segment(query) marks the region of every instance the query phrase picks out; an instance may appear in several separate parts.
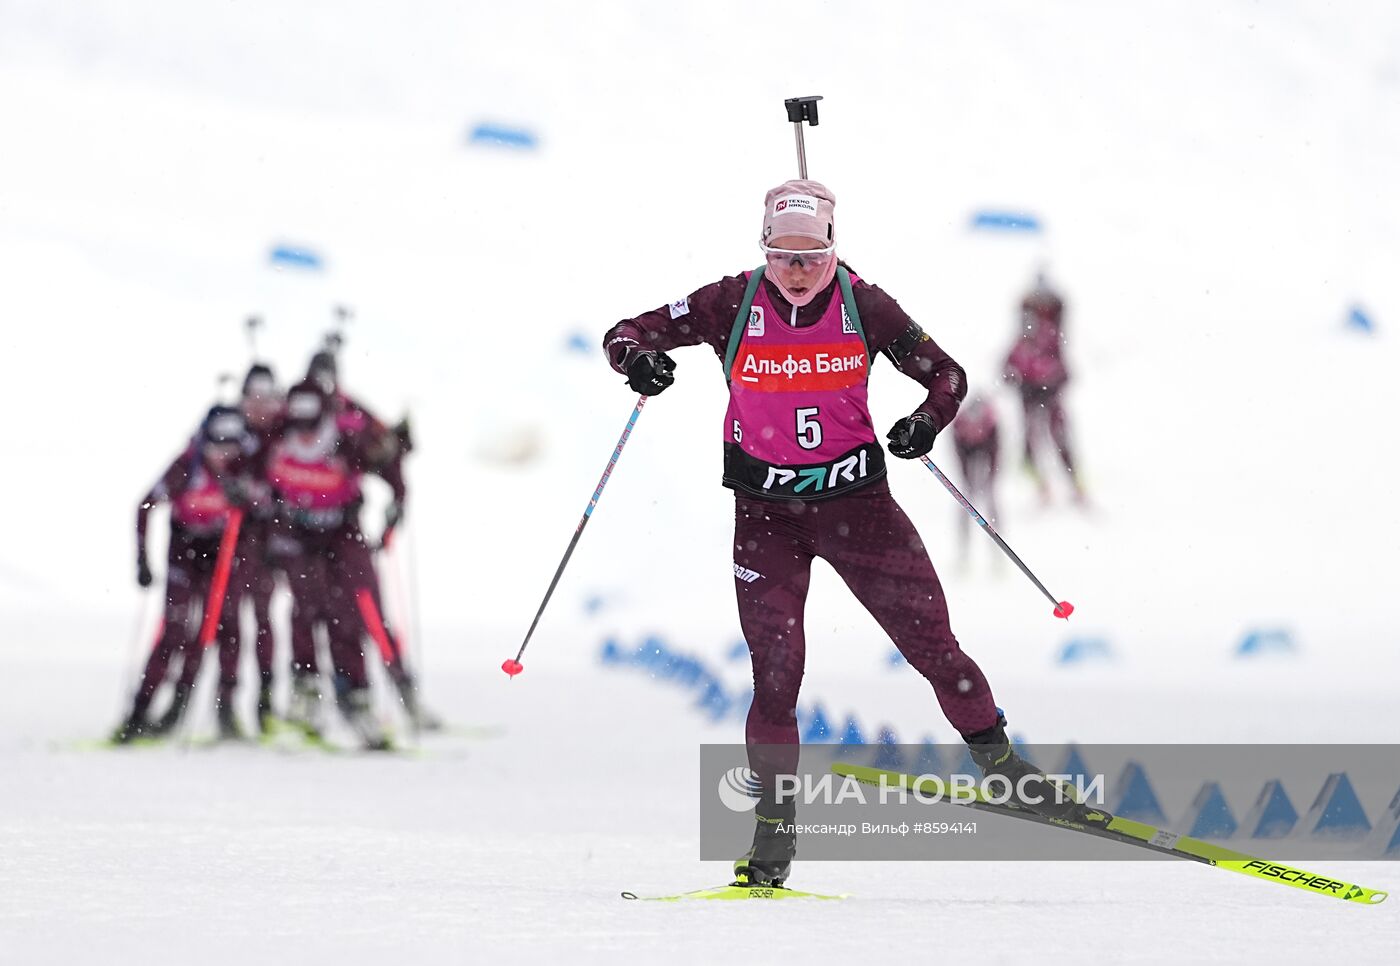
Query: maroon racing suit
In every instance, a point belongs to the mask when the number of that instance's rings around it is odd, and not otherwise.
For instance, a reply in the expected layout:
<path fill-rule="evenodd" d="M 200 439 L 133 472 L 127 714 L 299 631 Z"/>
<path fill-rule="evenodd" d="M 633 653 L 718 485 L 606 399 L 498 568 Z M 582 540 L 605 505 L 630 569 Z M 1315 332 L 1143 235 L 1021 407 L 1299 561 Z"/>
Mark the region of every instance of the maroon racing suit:
<path fill-rule="evenodd" d="M 145 666 L 133 703 L 132 720 L 144 720 L 156 691 L 166 678 L 173 660 L 180 661 L 171 718 L 178 720 L 198 675 L 203 655 L 198 636 L 208 599 L 222 537 L 233 503 L 225 489 L 243 469 L 239 463 L 218 476 L 206 465 L 196 441 L 175 460 L 141 502 L 136 519 L 137 548 L 144 558 L 149 509 L 161 502 L 169 500 L 171 507 L 165 602 L 162 629 Z M 236 685 L 239 642 L 237 610 L 230 604 L 237 575 L 237 550 L 225 600 L 212 605 L 222 608 L 216 631 L 220 657 L 219 701 L 228 702 Z"/>
<path fill-rule="evenodd" d="M 393 521 L 387 524 L 380 537 L 379 547 L 386 547 L 392 538 L 394 525 L 402 513 L 406 492 L 406 484 L 403 472 L 403 460 L 406 452 L 399 435 L 360 402 L 338 389 L 332 398 L 337 414 L 337 425 L 342 431 L 360 437 L 366 459 L 374 466 L 384 468 L 381 477 L 391 482 L 394 504 Z M 378 647 L 387 669 L 401 689 L 410 679 L 401 638 L 383 617 L 382 592 L 376 571 L 371 573 L 374 579 L 370 588 L 374 610 L 366 614 L 367 628 Z"/>
<path fill-rule="evenodd" d="M 270 689 L 274 679 L 275 639 L 270 610 L 280 566 L 270 555 L 270 528 L 276 505 L 266 479 L 266 463 L 270 449 L 281 428 L 275 425 L 266 429 L 257 429 L 250 425 L 248 431 L 247 477 L 254 481 L 257 492 L 242 520 L 238 551 L 238 566 L 230 585 L 230 604 L 233 614 L 239 614 L 244 600 L 249 601 L 255 630 L 254 650 L 262 690 Z"/>
<path fill-rule="evenodd" d="M 337 697 L 369 687 L 362 646 L 363 634 L 373 637 L 388 664 L 397 647 L 384 620 L 372 554 L 359 527 L 361 475 L 369 471 L 388 481 L 397 502 L 406 496 L 397 460 L 384 462 L 373 438 L 357 424 L 332 411 L 310 432 L 286 431 L 270 448 L 266 471 L 277 501 L 269 539 L 272 554 L 287 573 L 293 596 L 292 667 L 295 677 L 316 674 L 314 628 L 324 626 L 330 650 Z"/>
<path fill-rule="evenodd" d="M 942 588 L 918 533 L 891 495 L 883 473 L 872 473 L 821 499 L 764 496 L 727 473 L 725 484 L 736 490 L 734 568 L 740 620 L 751 655 L 755 690 L 745 729 L 751 764 L 766 789 L 761 814 L 773 815 L 773 775 L 794 772 L 798 755 L 797 701 L 805 663 L 804 612 L 812 560 L 819 557 L 828 562 L 877 621 L 913 667 L 929 681 L 947 718 L 964 737 L 987 729 L 997 722 L 997 711 L 985 677 L 953 636 Z M 939 430 L 953 420 L 965 391 L 965 372 L 882 289 L 857 279 L 852 292 L 870 357 L 883 352 L 901 372 L 925 386 L 929 393 L 919 408 Z M 724 361 L 747 285 L 744 275 L 728 277 L 695 291 L 689 298 L 616 324 L 603 339 L 611 363 L 619 372 L 629 349 L 665 350 L 704 342 Z M 841 296 L 836 280 L 805 306 L 794 308 L 766 277 L 761 283 L 770 311 L 766 327 L 815 325 Z M 786 427 L 746 427 L 749 432 L 792 432 Z"/>

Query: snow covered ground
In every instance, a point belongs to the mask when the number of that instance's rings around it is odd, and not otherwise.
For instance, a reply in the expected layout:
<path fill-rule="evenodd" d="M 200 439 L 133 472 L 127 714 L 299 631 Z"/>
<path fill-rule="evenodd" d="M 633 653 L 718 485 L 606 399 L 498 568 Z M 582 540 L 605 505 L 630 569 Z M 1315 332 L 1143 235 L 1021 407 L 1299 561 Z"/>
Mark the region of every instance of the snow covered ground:
<path fill-rule="evenodd" d="M 713 962 L 736 956 L 834 962 L 870 956 L 872 950 L 923 948 L 931 956 L 1013 964 L 1263 962 L 1289 951 L 1357 963 L 1389 963 L 1396 933 L 1393 909 L 1352 906 L 1186 863 L 807 863 L 799 865 L 798 886 L 855 896 L 839 904 L 628 903 L 618 893 L 663 894 L 725 881 L 724 865 L 697 861 L 696 741 L 734 741 L 735 725 L 701 726 L 675 691 L 644 687 L 605 691 L 596 677 L 545 672 L 509 687 L 478 671 L 437 675 L 433 686 L 463 722 L 506 722 L 503 737 L 428 741 L 424 758 L 331 757 L 235 748 L 78 753 L 61 744 L 105 727 L 114 666 L 80 670 L 67 681 L 93 701 L 33 704 L 21 719 L 7 709 L 3 756 L 7 792 L 0 831 L 6 861 L 0 867 L 0 948 L 7 963 L 64 962 L 98 950 L 100 962 L 473 962 Z M 1396 881 L 1392 863 L 1310 862 L 1308 866 L 1381 888 Z M 1178 712 L 1180 700 L 1137 690 L 1094 707 L 1097 714 L 1122 713 L 1132 699 L 1163 720 Z M 1321 705 L 1323 713 L 1363 720 L 1394 706 L 1377 692 Z M 32 694 L 52 692 L 54 666 L 25 663 L 9 681 Z M 880 702 L 883 688 L 859 683 L 847 690 L 852 701 Z"/>
<path fill-rule="evenodd" d="M 514 684 L 495 668 L 514 652 L 634 398 L 594 353 L 571 349 L 616 321 L 754 263 L 760 193 L 794 171 L 783 96 L 824 93 L 821 126 L 807 134 L 812 173 L 837 190 L 845 255 L 907 307 L 989 392 L 1013 325 L 1013 303 L 1041 260 L 1067 291 L 1075 382 L 1069 399 L 1094 510 L 1037 512 L 1028 482 L 1009 471 L 1000 530 L 1050 587 L 1079 607 L 1070 629 L 981 545 L 968 572 L 956 568 L 955 507 L 919 466 L 894 466 L 890 478 L 943 571 L 959 638 L 984 666 L 1015 727 L 1035 741 L 1396 741 L 1400 642 L 1391 612 L 1400 509 L 1394 494 L 1400 198 L 1390 184 L 1400 158 L 1400 14 L 1388 3 L 1326 3 L 883 5 L 659 4 L 275 4 L 9 0 L 0 7 L 0 401 L 8 418 L 0 553 L 0 961 L 245 962 L 710 960 L 766 954 L 838 959 L 896 947 L 1005 963 L 1258 961 L 1298 952 L 1389 963 L 1399 907 L 1354 908 L 1193 866 L 807 863 L 795 885 L 857 896 L 835 907 L 624 904 L 617 891 L 673 892 L 721 881 L 724 868 L 695 861 L 696 743 L 739 740 L 738 721 L 706 722 L 684 690 L 597 660 L 606 636 L 631 648 L 653 633 L 743 685 L 728 563 L 729 495 L 716 485 L 723 384 L 705 349 L 681 353 L 678 386 L 648 406 Z M 296 375 L 338 301 L 356 306 L 343 369 L 348 386 L 389 417 L 411 410 L 417 431 L 411 522 L 428 698 L 452 720 L 491 731 L 435 739 L 420 758 L 321 757 L 229 748 L 108 753 L 73 750 L 115 723 L 142 599 L 132 579 L 133 506 L 214 394 L 216 373 L 243 369 L 242 318 L 267 317 L 266 351 L 285 376 Z M 808 618 L 807 700 L 912 740 L 953 738 L 916 675 L 886 666 L 887 644 L 829 571 L 818 566 Z M 1037 238 L 985 237 L 966 230 L 978 207 L 1029 209 L 1048 225 Z M 920 392 L 879 363 L 871 395 L 879 426 L 907 412 Z M 1300 653 L 1260 665 L 1232 657 L 1246 631 L 1288 628 Z M 1073 634 L 1109 639 L 1118 660 L 1086 669 L 1055 666 L 1052 656 Z M 535 152 L 467 145 L 466 131 L 486 120 L 536 131 Z M 271 272 L 267 249 L 285 241 L 323 252 L 324 273 Z M 1386 863 L 1328 869 L 1382 887 L 1398 880 Z M 1343 328 L 1354 303 L 1380 324 L 1370 337 Z"/>

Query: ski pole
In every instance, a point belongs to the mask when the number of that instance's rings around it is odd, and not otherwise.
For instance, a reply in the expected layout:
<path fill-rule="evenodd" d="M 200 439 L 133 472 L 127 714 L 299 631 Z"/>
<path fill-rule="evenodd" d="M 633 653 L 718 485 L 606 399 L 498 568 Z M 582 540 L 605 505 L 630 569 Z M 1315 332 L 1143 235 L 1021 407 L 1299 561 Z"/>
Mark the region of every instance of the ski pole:
<path fill-rule="evenodd" d="M 230 509 L 221 538 L 194 652 L 186 655 L 185 660 L 201 661 L 201 672 L 204 653 L 214 640 L 223 612 L 225 598 L 242 520 L 242 511 L 236 507 Z M 193 740 L 193 721 L 198 704 L 200 674 L 196 673 L 191 689 L 185 714 L 178 728 L 183 737 L 180 743 L 182 749 L 188 752 Z"/>
<path fill-rule="evenodd" d="M 128 656 L 125 673 L 121 682 L 123 707 L 128 706 L 132 696 L 140 686 L 145 662 L 149 657 L 150 652 L 159 643 L 164 631 L 164 622 L 163 615 L 158 621 L 152 645 L 149 649 L 143 649 L 143 643 L 153 639 L 146 636 L 150 612 L 155 609 L 151 606 L 157 595 L 145 593 L 137 614 L 137 620 L 128 650 Z"/>
<path fill-rule="evenodd" d="M 344 343 L 346 327 L 349 322 L 353 321 L 354 315 L 353 309 L 344 304 L 335 304 L 333 308 L 334 324 L 333 328 L 326 336 L 324 340 L 324 349 L 337 355 Z"/>
<path fill-rule="evenodd" d="M 411 618 L 403 581 L 400 573 L 404 542 L 402 538 L 384 540 L 375 556 L 376 570 L 382 588 L 388 591 L 386 597 L 393 605 L 393 610 L 397 619 L 394 625 L 400 629 L 398 636 L 401 651 L 406 651 L 404 640 L 417 641 L 417 617 Z M 389 531 L 394 535 L 398 531 Z"/>
<path fill-rule="evenodd" d="M 590 517 L 596 506 L 647 399 L 647 395 L 639 395 L 636 405 L 619 440 L 561 561 L 550 583 L 543 600 L 515 657 L 502 662 L 501 669 L 512 678 L 523 670 L 520 659 L 531 638 Z"/>
<path fill-rule="evenodd" d="M 785 99 L 785 103 L 788 119 L 794 126 L 799 175 L 802 180 L 808 179 L 803 128 L 804 121 L 815 127 L 818 123 L 818 111 L 816 102 L 823 98 L 819 96 L 805 96 Z"/>
<path fill-rule="evenodd" d="M 1053 616 L 1067 620 L 1075 609 L 1069 601 L 1058 601 L 1046 588 L 1012 550 L 989 523 L 958 489 L 948 477 L 925 455 L 920 458 L 928 469 L 934 474 L 950 493 L 1006 554 L 1054 606 Z"/>
<path fill-rule="evenodd" d="M 225 596 L 242 519 L 242 511 L 236 508 L 230 510 L 221 539 L 214 572 L 212 576 L 207 604 L 204 613 L 198 640 L 201 650 L 208 647 L 212 642 L 222 615 Z"/>
<path fill-rule="evenodd" d="M 256 362 L 258 358 L 257 334 L 259 329 L 263 326 L 264 320 L 259 315 L 249 315 L 245 321 L 245 327 L 249 348 L 251 362 Z"/>
<path fill-rule="evenodd" d="M 399 541 L 394 554 L 396 575 L 400 564 L 406 566 L 408 587 L 406 616 L 405 622 L 411 632 L 415 647 L 415 668 L 420 680 L 424 672 L 424 645 L 421 616 L 419 588 L 417 577 L 416 532 L 410 530 Z M 403 587 L 401 579 L 395 582 L 401 595 Z M 408 546 L 405 551 L 405 540 Z"/>

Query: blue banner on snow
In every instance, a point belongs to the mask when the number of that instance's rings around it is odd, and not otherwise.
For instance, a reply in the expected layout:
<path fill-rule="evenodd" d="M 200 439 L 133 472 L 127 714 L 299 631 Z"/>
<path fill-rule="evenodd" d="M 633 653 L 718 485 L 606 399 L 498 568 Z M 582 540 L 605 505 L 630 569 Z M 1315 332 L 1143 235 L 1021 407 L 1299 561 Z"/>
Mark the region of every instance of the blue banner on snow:
<path fill-rule="evenodd" d="M 527 150 L 536 149 L 539 143 L 537 136 L 531 131 L 522 127 L 488 122 L 483 122 L 475 125 L 468 134 L 468 143 L 473 145 L 496 146 Z"/>
<path fill-rule="evenodd" d="M 1107 639 L 1095 637 L 1093 638 L 1078 638 L 1068 641 L 1057 654 L 1056 662 L 1063 665 L 1074 665 L 1099 662 L 1108 662 L 1114 660 L 1114 653 L 1111 645 Z"/>
<path fill-rule="evenodd" d="M 272 247 L 269 253 L 269 262 L 275 267 L 287 267 L 313 271 L 321 271 L 324 267 L 324 262 L 322 256 L 312 249 L 300 246 L 285 244 L 277 244 Z"/>
<path fill-rule="evenodd" d="M 1241 657 L 1254 657 L 1268 655 L 1291 655 L 1297 651 L 1297 645 L 1290 631 L 1285 628 L 1252 628 L 1236 646 L 1236 656 Z"/>
<path fill-rule="evenodd" d="M 1035 215 L 1025 212 L 986 209 L 975 211 L 972 216 L 970 226 L 974 230 L 980 230 L 1034 233 L 1042 231 L 1042 224 Z"/>

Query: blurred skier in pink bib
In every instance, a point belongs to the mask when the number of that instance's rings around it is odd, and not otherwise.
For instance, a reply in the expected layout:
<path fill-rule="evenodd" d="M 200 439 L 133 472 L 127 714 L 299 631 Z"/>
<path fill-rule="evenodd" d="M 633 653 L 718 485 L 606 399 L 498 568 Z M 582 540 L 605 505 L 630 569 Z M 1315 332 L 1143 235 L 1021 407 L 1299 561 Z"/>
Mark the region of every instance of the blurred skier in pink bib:
<path fill-rule="evenodd" d="M 210 598 L 221 541 L 237 496 L 247 489 L 237 479 L 246 471 L 247 429 L 240 411 L 216 404 L 206 415 L 196 436 L 141 501 L 136 517 L 137 579 L 142 588 L 154 583 L 145 547 L 149 511 L 163 501 L 171 505 L 163 622 L 158 639 L 146 662 L 128 716 L 112 735 L 115 743 L 168 734 L 179 724 L 187 709 L 204 654 L 199 632 L 206 607 L 219 610 L 215 629 L 220 654 L 220 680 L 217 703 L 220 734 L 224 737 L 241 736 L 232 707 L 240 643 L 236 609 L 227 602 L 235 595 L 230 587 L 219 601 Z M 147 717 L 157 690 L 167 678 L 173 678 L 173 692 L 166 710 L 154 722 Z"/>
<path fill-rule="evenodd" d="M 356 440 L 356 447 L 365 463 L 384 470 L 374 472 L 390 483 L 394 495 L 385 512 L 377 550 L 388 546 L 403 519 L 405 507 L 404 457 L 413 449 L 407 418 L 391 428 L 340 386 L 336 356 L 330 349 L 317 352 L 310 361 L 305 382 L 318 386 L 326 398 L 327 411 L 333 416 L 336 434 Z M 389 624 L 384 611 L 378 574 L 370 553 L 368 566 L 361 565 L 363 582 L 356 590 L 358 606 L 366 631 L 373 639 L 408 717 L 416 730 L 437 730 L 443 726 L 441 719 L 424 705 L 419 695 L 417 682 L 408 665 L 400 632 Z M 313 608 L 301 607 L 293 609 L 292 628 L 295 661 L 301 666 L 312 667 L 314 624 L 325 622 L 325 617 Z M 358 483 L 354 499 L 359 500 Z M 358 502 L 354 514 L 358 517 Z"/>
<path fill-rule="evenodd" d="M 1043 504 L 1050 501 L 1050 487 L 1037 454 L 1048 444 L 1053 446 L 1058 459 L 1066 469 L 1076 503 L 1083 503 L 1087 497 L 1076 473 L 1067 416 L 1062 397 L 1069 375 L 1063 356 L 1064 342 L 1063 326 L 1064 301 L 1041 274 L 1020 304 L 1020 333 L 1008 356 L 1003 379 L 1019 387 L 1024 417 L 1024 465 L 1036 482 Z"/>
<path fill-rule="evenodd" d="M 238 577 L 231 587 L 231 606 L 237 615 L 245 598 L 250 602 L 255 631 L 254 651 L 259 674 L 259 686 L 256 717 L 259 732 L 265 734 L 271 731 L 275 644 L 271 607 L 281 567 L 271 556 L 269 548 L 270 524 L 275 506 L 269 496 L 254 505 L 242 524 Z M 267 489 L 265 463 L 269 451 L 283 429 L 284 401 L 271 368 L 256 362 L 248 370 L 242 387 L 241 406 L 252 451 L 250 456 L 260 487 Z"/>
<path fill-rule="evenodd" d="M 394 500 L 401 504 L 406 492 L 398 462 L 381 463 L 365 435 L 342 425 L 332 399 L 315 379 L 307 378 L 288 391 L 284 430 L 268 451 L 266 469 L 277 503 L 269 538 L 272 549 L 288 575 L 293 597 L 292 643 L 293 693 L 287 717 L 311 736 L 320 738 L 320 686 L 313 631 L 318 622 L 326 629 L 337 705 L 367 749 L 387 749 L 392 745 L 372 711 L 361 636 L 370 634 L 383 652 L 390 650 L 390 640 L 377 595 L 377 581 L 370 549 L 360 529 L 361 479 L 366 472 L 378 475 L 392 488 Z"/>
<path fill-rule="evenodd" d="M 777 796 L 775 776 L 796 771 L 799 738 L 795 712 L 805 663 L 804 611 L 812 560 L 820 556 L 832 566 L 913 666 L 931 683 L 944 714 L 969 743 L 979 765 L 1015 776 L 1032 770 L 1009 747 L 1002 718 L 984 676 L 953 635 L 943 591 L 922 541 L 887 487 L 885 456 L 866 404 L 871 362 L 879 354 L 928 390 L 924 402 L 886 432 L 888 452 L 903 460 L 927 455 L 938 433 L 951 422 L 966 391 L 964 371 L 884 291 L 858 277 L 837 255 L 833 193 L 818 181 L 789 181 L 767 192 L 760 244 L 766 256 L 762 267 L 703 286 L 690 296 L 615 325 L 603 338 L 609 362 L 639 394 L 656 395 L 674 383 L 673 347 L 706 343 L 720 359 L 731 393 L 723 425 L 724 482 L 736 495 L 733 565 L 741 625 L 751 654 L 755 693 L 745 729 L 751 764 L 762 786 L 753 848 L 735 864 L 739 883 L 779 885 L 787 878 L 795 849 L 794 804 Z"/>
<path fill-rule="evenodd" d="M 962 408 L 953 424 L 953 440 L 966 488 L 965 493 L 969 500 L 983 509 L 986 517 L 993 523 L 999 522 L 996 494 L 996 483 L 999 466 L 1000 436 L 998 414 L 989 397 L 978 393 Z M 960 559 L 964 568 L 968 562 L 972 521 L 966 513 L 958 512 Z M 998 555 L 993 558 L 998 566 L 1003 559 Z"/>

